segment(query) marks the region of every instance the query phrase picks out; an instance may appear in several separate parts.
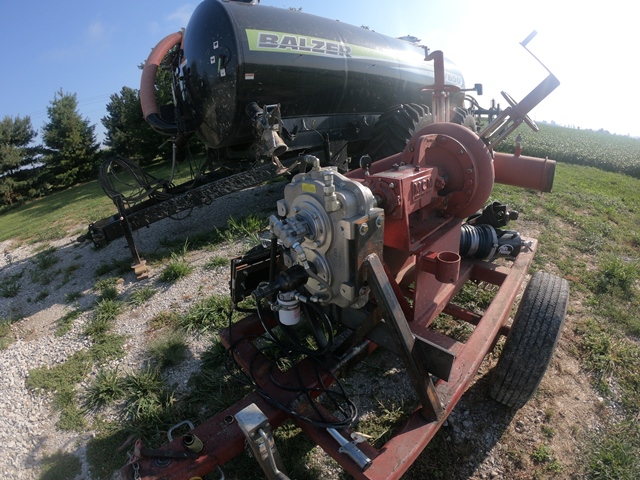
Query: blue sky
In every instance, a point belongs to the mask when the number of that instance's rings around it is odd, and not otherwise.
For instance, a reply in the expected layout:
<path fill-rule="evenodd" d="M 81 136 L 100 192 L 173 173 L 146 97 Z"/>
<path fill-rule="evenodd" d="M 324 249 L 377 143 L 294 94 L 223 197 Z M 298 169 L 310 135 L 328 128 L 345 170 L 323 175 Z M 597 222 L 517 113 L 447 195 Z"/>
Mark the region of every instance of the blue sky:
<path fill-rule="evenodd" d="M 616 133 L 640 136 L 640 125 L 629 89 L 638 77 L 640 67 L 634 59 L 639 45 L 635 13 L 621 0 L 614 0 L 601 4 L 564 0 L 539 0 L 535 1 L 491 0 L 480 2 L 469 0 L 409 0 L 392 2 L 356 0 L 262 0 L 261 4 L 280 8 L 301 7 L 303 11 L 357 25 L 365 25 L 377 32 L 396 37 L 410 34 L 418 37 L 433 50 L 440 49 L 461 68 L 468 85 L 484 83 L 485 95 L 479 99 L 485 105 L 492 97 L 501 100 L 500 91 L 505 90 L 518 101 L 547 75 L 518 44 L 535 28 L 539 34 L 528 46 L 561 81 L 561 86 L 531 114 L 533 118 L 589 128 L 604 128 Z M 113 0 L 108 2 L 23 0 L 3 0 L 0 30 L 4 47 L 4 66 L 0 81 L 0 116 L 31 116 L 34 127 L 39 130 L 47 120 L 46 109 L 58 90 L 77 94 L 80 113 L 95 124 L 99 139 L 103 138 L 102 118 L 111 94 L 119 92 L 123 86 L 139 88 L 140 71 L 137 67 L 160 39 L 186 25 L 197 2 L 158 0 Z"/>

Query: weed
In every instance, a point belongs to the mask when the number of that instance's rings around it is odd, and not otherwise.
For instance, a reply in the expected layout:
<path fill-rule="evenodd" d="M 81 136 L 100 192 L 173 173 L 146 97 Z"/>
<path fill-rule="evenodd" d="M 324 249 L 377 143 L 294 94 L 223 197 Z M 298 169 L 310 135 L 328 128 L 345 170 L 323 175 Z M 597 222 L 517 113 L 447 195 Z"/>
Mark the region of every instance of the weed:
<path fill-rule="evenodd" d="M 165 310 L 160 312 L 153 317 L 149 322 L 152 329 L 157 329 L 168 326 L 178 326 L 180 319 L 180 315 L 174 311 L 169 310 Z"/>
<path fill-rule="evenodd" d="M 112 321 L 104 317 L 96 316 L 94 315 L 89 321 L 88 325 L 85 328 L 83 333 L 87 336 L 92 338 L 99 335 L 107 333 L 112 327 Z"/>
<path fill-rule="evenodd" d="M 70 331 L 73 325 L 73 322 L 81 315 L 82 311 L 80 310 L 71 310 L 64 315 L 58 320 L 57 325 L 55 332 L 55 335 L 59 337 L 64 335 Z"/>
<path fill-rule="evenodd" d="M 630 422 L 617 425 L 604 435 L 599 435 L 594 439 L 589 456 L 588 471 L 588 478 L 596 480 L 603 480 L 632 479 L 640 478 L 640 458 L 638 454 L 640 447 L 640 431 L 637 424 Z"/>
<path fill-rule="evenodd" d="M 594 283 L 595 293 L 604 294 L 610 293 L 622 298 L 633 294 L 632 290 L 636 281 L 639 276 L 638 272 L 639 266 L 637 262 L 630 261 L 626 261 L 616 256 L 608 256 L 603 261 L 598 272 Z"/>
<path fill-rule="evenodd" d="M 122 467 L 127 461 L 126 451 L 120 451 L 122 446 L 126 441 L 129 434 L 127 430 L 115 427 L 114 425 L 101 423 L 99 426 L 97 435 L 88 441 L 86 451 L 86 457 L 89 464 L 90 479 L 97 480 L 111 480 L 114 471 Z"/>
<path fill-rule="evenodd" d="M 252 214 L 238 220 L 234 217 L 229 218 L 226 228 L 222 234 L 223 239 L 230 242 L 245 237 L 254 237 L 256 234 L 265 229 L 267 223 L 265 219 Z"/>
<path fill-rule="evenodd" d="M 78 384 L 86 375 L 89 371 L 92 365 L 92 360 L 90 354 L 87 350 L 80 350 L 72 355 L 64 362 L 51 367 L 45 366 L 30 370 L 26 382 L 27 388 L 35 390 L 42 390 L 52 392 L 58 390 L 63 390 L 66 386 Z"/>
<path fill-rule="evenodd" d="M 96 269 L 95 275 L 98 277 L 105 275 L 111 272 L 115 269 L 115 265 L 112 263 L 100 263 Z"/>
<path fill-rule="evenodd" d="M 46 290 L 42 290 L 36 296 L 34 300 L 36 303 L 41 301 L 48 297 L 49 296 L 49 292 Z"/>
<path fill-rule="evenodd" d="M 78 291 L 72 291 L 74 292 L 69 292 L 65 294 L 65 303 L 71 303 L 77 300 L 83 296 L 82 292 Z"/>
<path fill-rule="evenodd" d="M 174 282 L 182 278 L 187 276 L 192 272 L 193 268 L 186 260 L 186 254 L 188 250 L 188 242 L 185 241 L 181 251 L 171 253 L 170 261 L 164 269 L 160 276 L 160 280 L 164 282 Z"/>
<path fill-rule="evenodd" d="M 10 320 L 0 319 L 0 350 L 6 349 L 12 343 L 14 339 L 13 334 L 10 327 L 11 323 Z"/>
<path fill-rule="evenodd" d="M 118 295 L 117 285 L 118 277 L 109 277 L 104 279 L 97 281 L 93 288 L 94 291 L 98 293 L 99 300 L 114 300 Z"/>
<path fill-rule="evenodd" d="M 54 265 L 59 261 L 58 257 L 55 254 L 56 250 L 54 247 L 50 247 L 36 255 L 35 260 L 35 265 L 40 271 L 44 271 L 50 268 Z"/>
<path fill-rule="evenodd" d="M 402 401 L 398 404 L 392 401 L 389 405 L 385 405 L 382 401 L 378 401 L 378 407 L 375 413 L 360 420 L 358 427 L 359 431 L 373 438 L 372 443 L 376 448 L 380 448 L 393 434 L 400 424 L 412 410 L 412 406 L 407 404 Z"/>
<path fill-rule="evenodd" d="M 214 270 L 221 267 L 228 266 L 230 261 L 223 257 L 218 256 L 214 256 L 211 258 L 205 263 L 204 268 L 206 270 Z"/>
<path fill-rule="evenodd" d="M 230 300 L 228 296 L 214 294 L 195 304 L 191 307 L 185 315 L 180 318 L 179 324 L 188 331 L 196 331 L 203 332 L 215 328 L 223 328 L 228 322 L 228 313 L 230 310 Z"/>
<path fill-rule="evenodd" d="M 541 428 L 542 433 L 545 437 L 550 438 L 552 438 L 555 434 L 555 430 L 554 428 L 547 425 L 542 425 Z"/>
<path fill-rule="evenodd" d="M 546 445 L 542 444 L 535 449 L 531 455 L 531 457 L 536 464 L 540 464 L 550 462 L 552 458 L 551 453 L 551 449 Z"/>
<path fill-rule="evenodd" d="M 129 301 L 132 306 L 138 307 L 155 295 L 156 291 L 153 287 L 145 286 L 135 290 L 131 293 Z"/>
<path fill-rule="evenodd" d="M 58 450 L 57 452 L 50 455 L 45 455 L 42 459 L 40 463 L 42 467 L 42 471 L 39 477 L 39 480 L 66 480 L 74 478 L 80 474 L 82 470 L 82 464 L 80 459 L 75 455 Z"/>
<path fill-rule="evenodd" d="M 153 423 L 161 419 L 167 408 L 174 403 L 174 398 L 172 393 L 168 391 L 159 374 L 158 370 L 149 367 L 137 373 L 131 373 L 125 376 L 123 383 L 126 395 L 126 404 L 124 410 L 125 417 L 134 423 Z"/>
<path fill-rule="evenodd" d="M 71 431 L 82 431 L 86 426 L 86 421 L 84 417 L 84 413 L 78 406 L 76 400 L 76 393 L 75 388 L 69 386 L 64 386 L 58 391 L 57 391 L 53 401 L 54 405 L 60 412 L 60 417 L 56 425 L 56 426 L 62 430 Z"/>
<path fill-rule="evenodd" d="M 96 377 L 90 385 L 87 392 L 84 402 L 85 408 L 94 409 L 107 405 L 111 405 L 114 401 L 124 397 L 124 391 L 122 379 L 119 376 L 117 370 L 100 369 L 97 373 Z"/>
<path fill-rule="evenodd" d="M 0 297 L 9 298 L 15 297 L 19 292 L 21 285 L 20 280 L 23 272 L 19 272 L 21 273 L 6 276 L 0 283 Z"/>
<path fill-rule="evenodd" d="M 174 331 L 151 342 L 148 347 L 148 353 L 160 370 L 179 364 L 186 356 L 188 351 L 184 334 L 179 332 Z"/>
<path fill-rule="evenodd" d="M 223 365 L 226 352 L 220 341 L 216 339 L 211 346 L 202 356 L 201 370 L 191 376 L 188 382 L 189 392 L 180 404 L 185 412 L 191 412 L 190 417 L 203 420 L 223 410 L 243 398 L 248 392 L 248 387 L 239 382 L 231 376 Z"/>
<path fill-rule="evenodd" d="M 85 329 L 84 334 L 90 337 L 93 337 L 104 334 L 112 329 L 113 322 L 120 313 L 123 307 L 122 303 L 111 299 L 103 299 L 97 303 L 89 323 Z"/>
<path fill-rule="evenodd" d="M 62 284 L 66 284 L 71 278 L 74 272 L 80 269 L 82 265 L 76 264 L 72 264 L 68 266 L 63 270 L 63 275 Z"/>
<path fill-rule="evenodd" d="M 121 313 L 123 306 L 121 302 L 116 301 L 112 299 L 103 299 L 98 302 L 94 310 L 94 318 L 103 318 L 109 321 L 115 320 L 116 317 Z"/>
<path fill-rule="evenodd" d="M 122 358 L 126 354 L 124 347 L 126 336 L 112 333 L 102 332 L 93 336 L 94 342 L 90 350 L 93 360 L 98 364 L 102 364 L 108 361 L 118 358 Z"/>

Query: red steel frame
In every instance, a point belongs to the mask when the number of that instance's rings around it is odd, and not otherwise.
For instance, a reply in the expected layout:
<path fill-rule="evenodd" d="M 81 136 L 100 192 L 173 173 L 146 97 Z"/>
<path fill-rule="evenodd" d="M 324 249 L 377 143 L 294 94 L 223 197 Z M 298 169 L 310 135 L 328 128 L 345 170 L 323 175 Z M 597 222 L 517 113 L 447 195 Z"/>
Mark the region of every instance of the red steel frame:
<path fill-rule="evenodd" d="M 507 322 L 518 292 L 525 279 L 536 249 L 537 241 L 532 239 L 524 243 L 528 246 L 508 267 L 466 258 L 461 261 L 459 278 L 455 283 L 444 284 L 434 301 L 436 305 L 429 319 L 423 318 L 408 321 L 412 332 L 456 354 L 449 381 L 440 380 L 434 385 L 444 413 L 435 421 L 426 420 L 419 407 L 407 420 L 403 427 L 379 450 L 365 443 L 357 446 L 372 459 L 372 465 L 363 472 L 349 457 L 338 451 L 338 443 L 324 430 L 292 416 L 291 419 L 346 470 L 357 479 L 398 479 L 406 472 L 433 437 L 468 387 L 488 352 L 493 348 L 500 337 L 508 332 Z M 191 432 L 203 441 L 204 447 L 197 459 L 173 459 L 166 467 L 159 467 L 153 458 L 145 457 L 136 459 L 122 469 L 124 479 L 134 479 L 134 469 L 141 479 L 188 479 L 214 471 L 245 450 L 245 438 L 234 419 L 234 415 L 251 403 L 255 403 L 265 414 L 274 429 L 290 418 L 287 414 L 271 405 L 255 391 L 236 404 L 208 420 Z M 449 302 L 467 281 L 481 281 L 499 286 L 497 293 L 482 317 Z M 262 388 L 285 404 L 298 394 L 276 390 L 260 372 L 269 369 L 270 362 L 248 340 L 235 343 L 234 354 L 239 364 L 247 370 L 251 362 L 255 376 L 262 379 Z M 477 326 L 466 343 L 460 343 L 427 327 L 441 311 Z M 256 316 L 250 316 L 231 326 L 234 339 L 263 332 L 263 328 Z M 303 361 L 298 365 L 309 387 L 317 386 L 319 381 Z M 170 451 L 185 451 L 179 437 L 160 449 Z M 223 343 L 230 349 L 229 330 L 222 334 Z M 278 373 L 280 382 L 286 382 L 291 371 Z M 367 351 L 365 340 L 360 350 Z M 338 372 L 345 364 L 333 368 Z M 399 294 L 397 283 L 393 288 Z"/>

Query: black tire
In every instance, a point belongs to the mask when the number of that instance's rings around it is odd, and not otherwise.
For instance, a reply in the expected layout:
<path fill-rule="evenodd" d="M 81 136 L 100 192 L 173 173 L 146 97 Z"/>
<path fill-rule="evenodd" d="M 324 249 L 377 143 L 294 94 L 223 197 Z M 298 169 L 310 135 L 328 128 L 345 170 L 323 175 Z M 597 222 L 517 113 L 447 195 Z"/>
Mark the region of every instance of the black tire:
<path fill-rule="evenodd" d="M 368 154 L 374 161 L 379 160 L 403 151 L 408 142 L 416 131 L 417 131 L 433 122 L 432 116 L 429 109 L 426 105 L 414 104 L 412 103 L 396 105 L 381 115 L 374 126 L 373 136 L 368 146 Z"/>
<path fill-rule="evenodd" d="M 495 400 L 509 407 L 520 408 L 533 396 L 543 377 L 551 360 L 559 338 L 566 313 L 569 295 L 569 285 L 567 281 L 559 277 L 543 272 L 535 272 L 526 288 L 502 352 L 492 375 L 489 395 Z"/>

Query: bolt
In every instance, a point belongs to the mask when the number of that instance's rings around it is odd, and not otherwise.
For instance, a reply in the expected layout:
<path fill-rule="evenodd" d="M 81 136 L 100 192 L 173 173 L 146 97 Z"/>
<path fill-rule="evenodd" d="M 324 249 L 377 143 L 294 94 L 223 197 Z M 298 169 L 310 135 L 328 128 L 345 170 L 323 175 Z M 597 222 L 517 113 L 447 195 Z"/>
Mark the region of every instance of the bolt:
<path fill-rule="evenodd" d="M 467 174 L 472 174 L 473 172 L 473 168 L 468 168 L 466 171 Z"/>
<path fill-rule="evenodd" d="M 409 146 L 409 151 L 412 152 L 416 149 L 415 148 L 413 144 Z"/>
<path fill-rule="evenodd" d="M 379 229 L 384 223 L 384 217 L 382 216 L 378 216 L 376 220 L 376 225 Z"/>
<path fill-rule="evenodd" d="M 395 189 L 395 185 L 392 181 L 390 184 L 389 182 L 389 187 L 393 189 L 394 187 Z"/>
<path fill-rule="evenodd" d="M 369 229 L 368 225 L 367 223 L 363 223 L 359 228 L 359 232 L 362 236 L 366 235 Z"/>

